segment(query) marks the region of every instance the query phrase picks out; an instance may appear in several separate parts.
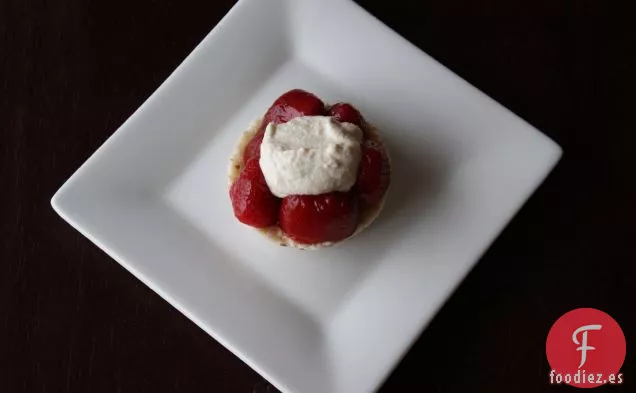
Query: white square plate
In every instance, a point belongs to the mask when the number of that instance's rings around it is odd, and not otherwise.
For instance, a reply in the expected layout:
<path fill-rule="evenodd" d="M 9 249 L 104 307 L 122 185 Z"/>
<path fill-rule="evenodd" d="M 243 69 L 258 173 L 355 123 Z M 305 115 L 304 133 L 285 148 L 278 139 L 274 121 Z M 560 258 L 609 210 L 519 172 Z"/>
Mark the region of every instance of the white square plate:
<path fill-rule="evenodd" d="M 476 261 L 557 162 L 562 150 L 538 131 L 462 80 L 348 0 L 241 0 L 168 79 L 64 185 L 53 198 L 52 205 L 63 218 L 227 348 L 285 392 L 354 393 L 375 390 Z M 328 102 L 349 101 L 381 129 L 394 161 L 392 189 L 383 215 L 367 232 L 335 248 L 314 253 L 276 246 L 234 219 L 227 191 L 226 171 L 229 156 L 238 137 L 250 122 L 262 114 L 278 95 L 291 88 L 305 88 Z"/>

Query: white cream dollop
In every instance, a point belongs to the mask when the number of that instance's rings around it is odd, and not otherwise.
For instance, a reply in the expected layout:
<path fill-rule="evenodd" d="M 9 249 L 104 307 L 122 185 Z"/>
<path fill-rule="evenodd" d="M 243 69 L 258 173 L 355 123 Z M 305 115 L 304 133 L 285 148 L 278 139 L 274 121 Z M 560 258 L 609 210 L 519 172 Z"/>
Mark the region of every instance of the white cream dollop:
<path fill-rule="evenodd" d="M 352 123 L 341 123 L 331 117 L 323 116 L 306 116 L 295 118 L 284 124 L 271 123 L 267 126 L 260 150 L 260 165 L 266 181 L 271 191 L 275 196 L 283 198 L 289 195 L 316 195 L 336 191 L 348 191 L 355 183 L 361 156 L 362 129 Z"/>

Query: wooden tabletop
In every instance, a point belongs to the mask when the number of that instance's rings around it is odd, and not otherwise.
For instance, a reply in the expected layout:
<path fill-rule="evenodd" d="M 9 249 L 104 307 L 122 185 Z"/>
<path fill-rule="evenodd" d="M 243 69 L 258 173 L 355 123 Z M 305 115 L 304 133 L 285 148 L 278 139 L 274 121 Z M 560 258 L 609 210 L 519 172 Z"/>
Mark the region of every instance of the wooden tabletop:
<path fill-rule="evenodd" d="M 622 327 L 628 342 L 624 385 L 602 388 L 611 392 L 634 391 L 636 323 L 635 311 L 636 247 L 636 86 L 634 77 L 636 45 L 632 15 L 616 3 L 597 0 L 538 0 L 519 2 L 507 0 L 424 0 L 403 1 L 359 0 L 360 4 L 396 31 L 555 140 L 564 148 L 563 160 L 479 262 L 390 377 L 380 392 L 544 392 L 554 389 L 549 384 L 545 346 L 546 334 L 558 316 L 578 307 L 594 307 L 609 313 Z M 58 217 L 48 202 L 59 186 L 130 116 L 230 9 L 235 1 L 169 0 L 0 0 L 0 392 L 89 392 L 93 393 L 220 392 L 275 392 L 268 383 Z"/>

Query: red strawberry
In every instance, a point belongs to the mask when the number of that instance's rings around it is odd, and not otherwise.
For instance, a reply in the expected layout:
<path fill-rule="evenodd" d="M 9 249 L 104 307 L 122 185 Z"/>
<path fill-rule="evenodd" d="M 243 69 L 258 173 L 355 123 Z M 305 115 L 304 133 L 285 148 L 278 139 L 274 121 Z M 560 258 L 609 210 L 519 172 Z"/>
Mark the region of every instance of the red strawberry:
<path fill-rule="evenodd" d="M 363 117 L 357 109 L 351 105 L 347 103 L 337 103 L 331 107 L 329 111 L 329 115 L 333 117 L 340 122 L 346 122 L 354 124 L 358 126 L 362 126 L 363 121 Z"/>
<path fill-rule="evenodd" d="M 230 189 L 230 196 L 235 216 L 244 224 L 259 228 L 264 228 L 277 223 L 280 200 L 271 193 L 267 185 L 260 167 L 258 159 L 250 159 L 246 163 L 241 173 L 238 178 L 232 185 Z"/>
<path fill-rule="evenodd" d="M 304 244 L 313 244 L 330 241 L 339 241 L 351 236 L 357 227 L 358 217 L 358 209 L 356 197 L 350 193 L 334 192 L 320 195 L 294 195 L 284 198 L 281 205 L 279 220 L 280 226 L 285 233 L 294 240 Z"/>
<path fill-rule="evenodd" d="M 325 111 L 323 102 L 317 97 L 310 93 L 300 89 L 295 89 L 287 92 L 280 96 L 267 111 L 264 117 L 261 125 L 255 135 L 245 148 L 243 157 L 244 161 L 254 157 L 260 157 L 260 148 L 266 127 L 270 123 L 280 124 L 285 123 L 294 118 L 302 116 L 316 116 L 323 115 Z"/>
<path fill-rule="evenodd" d="M 357 181 L 354 187 L 355 192 L 358 194 L 364 206 L 373 206 L 380 202 L 390 183 L 390 164 L 386 153 L 382 145 L 373 141 L 368 140 L 363 142 L 362 147 L 362 156 L 359 169 Z"/>
<path fill-rule="evenodd" d="M 264 131 L 259 130 L 252 138 L 246 146 L 244 150 L 243 157 L 243 161 L 246 162 L 252 158 L 260 158 L 260 148 L 264 135 Z"/>
<path fill-rule="evenodd" d="M 267 111 L 264 117 L 263 123 L 265 127 L 270 123 L 280 124 L 285 123 L 294 118 L 302 116 L 319 116 L 324 114 L 325 110 L 323 102 L 317 97 L 311 93 L 300 89 L 295 89 L 287 92 L 280 96 Z"/>

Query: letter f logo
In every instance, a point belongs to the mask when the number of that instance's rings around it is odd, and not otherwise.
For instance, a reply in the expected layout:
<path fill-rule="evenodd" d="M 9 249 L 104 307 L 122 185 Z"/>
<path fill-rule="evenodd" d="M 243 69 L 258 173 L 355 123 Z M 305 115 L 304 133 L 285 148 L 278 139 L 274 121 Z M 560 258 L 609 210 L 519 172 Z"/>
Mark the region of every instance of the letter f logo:
<path fill-rule="evenodd" d="M 599 330 L 603 327 L 600 325 L 587 325 L 579 328 L 575 330 L 572 336 L 572 339 L 574 343 L 581 346 L 576 349 L 577 351 L 581 351 L 581 362 L 578 368 L 581 368 L 585 364 L 586 360 L 586 354 L 588 350 L 595 350 L 595 348 L 587 345 L 588 331 L 591 330 Z M 579 332 L 583 332 L 582 337 L 581 343 L 578 341 L 577 336 Z"/>

